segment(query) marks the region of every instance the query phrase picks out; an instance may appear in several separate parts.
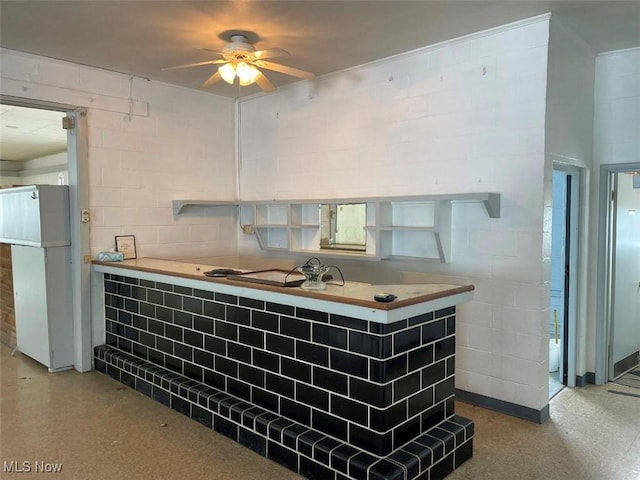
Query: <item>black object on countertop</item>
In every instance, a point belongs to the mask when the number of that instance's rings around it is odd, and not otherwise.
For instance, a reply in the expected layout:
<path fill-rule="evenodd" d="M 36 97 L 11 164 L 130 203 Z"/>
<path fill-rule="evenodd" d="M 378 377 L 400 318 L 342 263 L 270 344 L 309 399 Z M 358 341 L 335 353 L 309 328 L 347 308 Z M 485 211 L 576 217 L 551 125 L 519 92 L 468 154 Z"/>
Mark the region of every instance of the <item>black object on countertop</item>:
<path fill-rule="evenodd" d="M 387 293 L 379 293 L 374 295 L 374 300 L 378 302 L 381 302 L 386 303 L 391 302 L 397 298 L 397 296 L 393 294 Z"/>
<path fill-rule="evenodd" d="M 220 269 L 215 269 L 208 271 L 204 272 L 204 275 L 210 277 L 225 277 L 229 275 L 234 275 L 242 273 L 238 270 L 222 268 Z"/>

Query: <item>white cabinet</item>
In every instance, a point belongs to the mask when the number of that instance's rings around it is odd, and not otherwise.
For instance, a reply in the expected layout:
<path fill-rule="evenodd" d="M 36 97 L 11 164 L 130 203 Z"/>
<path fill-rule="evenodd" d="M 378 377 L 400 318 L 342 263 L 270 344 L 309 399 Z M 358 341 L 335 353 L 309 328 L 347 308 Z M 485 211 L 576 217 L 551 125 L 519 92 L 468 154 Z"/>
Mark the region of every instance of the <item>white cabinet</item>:
<path fill-rule="evenodd" d="M 32 185 L 30 186 L 0 189 L 0 242 L 41 247 L 54 247 L 70 245 L 69 193 L 68 186 L 48 185 Z"/>
<path fill-rule="evenodd" d="M 72 368 L 74 360 L 73 327 L 70 268 L 71 261 L 70 247 L 40 248 L 17 245 L 12 245 L 12 262 L 17 344 L 19 351 L 45 365 L 51 372 Z"/>
<path fill-rule="evenodd" d="M 53 185 L 33 185 L 0 190 L 0 243 L 11 243 L 13 280 L 17 346 L 20 351 L 48 367 L 51 372 L 72 368 L 74 359 L 74 340 L 71 286 L 71 272 L 69 200 L 69 187 Z"/>

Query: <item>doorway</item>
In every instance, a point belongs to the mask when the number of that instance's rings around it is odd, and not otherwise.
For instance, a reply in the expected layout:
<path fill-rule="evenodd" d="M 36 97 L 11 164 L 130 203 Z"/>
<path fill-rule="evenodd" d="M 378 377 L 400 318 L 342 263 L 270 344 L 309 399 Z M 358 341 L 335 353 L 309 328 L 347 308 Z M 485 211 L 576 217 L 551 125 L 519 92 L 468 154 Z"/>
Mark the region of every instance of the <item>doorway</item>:
<path fill-rule="evenodd" d="M 604 265 L 604 284 L 600 286 L 603 297 L 603 338 L 606 354 L 601 363 L 605 382 L 615 380 L 638 365 L 640 353 L 640 165 L 636 164 L 603 166 L 602 181 L 606 186 L 605 195 L 606 204 L 603 221 L 605 238 Z"/>
<path fill-rule="evenodd" d="M 553 172 L 552 209 L 550 289 L 550 302 L 548 327 L 549 345 L 549 398 L 553 397 L 566 386 L 575 386 L 575 353 L 577 294 L 577 266 L 580 171 L 577 167 L 556 165 Z"/>
<path fill-rule="evenodd" d="M 2 154 L 0 161 L 0 188 L 5 188 L 39 184 L 55 185 L 66 182 L 68 178 L 67 157 L 67 132 L 61 127 L 65 112 L 0 103 L 0 150 Z M 8 286 L 0 290 L 0 341 L 13 348 L 17 345 L 16 307 L 14 303 L 14 292 L 13 277 L 21 272 L 16 271 L 12 263 L 11 245 L 2 243 L 0 247 L 0 255 L 3 259 L 0 271 Z"/>
<path fill-rule="evenodd" d="M 27 107 L 0 103 L 0 126 L 2 134 L 0 138 L 0 147 L 2 154 L 0 161 L 0 186 L 43 184 L 68 184 L 67 149 L 67 134 L 63 127 L 63 119 L 66 113 L 61 111 Z"/>
<path fill-rule="evenodd" d="M 90 324 L 91 313 L 90 304 L 90 270 L 91 264 L 88 215 L 89 209 L 88 143 L 87 122 L 85 109 L 65 104 L 0 95 L 0 104 L 5 105 L 60 112 L 66 119 L 67 172 L 56 172 L 55 183 L 64 183 L 69 185 L 71 245 L 71 273 L 72 307 L 74 322 L 74 369 L 83 372 L 92 369 L 91 333 Z M 33 181 L 43 181 L 39 178 Z"/>

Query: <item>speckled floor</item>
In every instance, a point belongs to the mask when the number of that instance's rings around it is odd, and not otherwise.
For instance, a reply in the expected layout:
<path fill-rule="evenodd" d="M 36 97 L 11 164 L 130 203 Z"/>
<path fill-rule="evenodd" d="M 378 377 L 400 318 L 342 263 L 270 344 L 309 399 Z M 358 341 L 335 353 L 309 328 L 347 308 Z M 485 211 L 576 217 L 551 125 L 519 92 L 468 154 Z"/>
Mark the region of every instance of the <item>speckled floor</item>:
<path fill-rule="evenodd" d="M 8 347 L 1 346 L 0 354 L 0 478 L 113 479 L 293 480 L 301 477 L 103 375 L 94 372 L 82 374 L 72 371 L 50 374 L 42 366 L 21 354 L 11 357 Z M 474 457 L 449 476 L 449 480 L 524 480 L 528 479 L 607 480 L 640 480 L 640 403 L 639 390 L 621 385 L 609 384 L 561 391 L 551 402 L 551 419 L 540 425 L 462 403 L 456 405 L 458 413 L 475 421 L 476 431 Z M 35 473 L 36 462 L 44 462 L 52 470 L 55 464 L 63 464 L 60 473 Z M 6 473 L 13 460 L 21 467 L 31 466 L 32 473 Z"/>

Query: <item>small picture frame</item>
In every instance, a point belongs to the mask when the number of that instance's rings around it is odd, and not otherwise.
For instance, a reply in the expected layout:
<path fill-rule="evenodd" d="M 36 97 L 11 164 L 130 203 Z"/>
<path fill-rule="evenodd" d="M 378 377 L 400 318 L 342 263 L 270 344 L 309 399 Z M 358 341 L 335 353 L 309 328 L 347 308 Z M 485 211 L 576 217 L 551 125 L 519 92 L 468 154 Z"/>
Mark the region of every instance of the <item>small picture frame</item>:
<path fill-rule="evenodd" d="M 135 235 L 126 235 L 122 236 L 115 236 L 116 250 L 118 252 L 122 252 L 124 255 L 124 259 L 137 259 L 136 252 Z"/>

